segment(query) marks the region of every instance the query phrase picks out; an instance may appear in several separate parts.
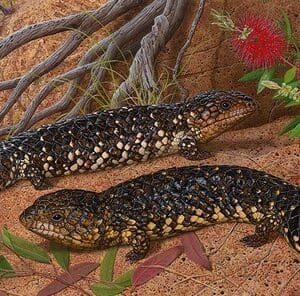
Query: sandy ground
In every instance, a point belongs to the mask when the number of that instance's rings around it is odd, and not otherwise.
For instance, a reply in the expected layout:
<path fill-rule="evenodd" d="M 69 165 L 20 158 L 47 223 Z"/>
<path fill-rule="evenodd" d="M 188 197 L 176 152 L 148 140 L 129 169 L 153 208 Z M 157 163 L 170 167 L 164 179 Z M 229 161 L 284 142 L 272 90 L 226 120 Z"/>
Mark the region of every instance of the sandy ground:
<path fill-rule="evenodd" d="M 211 273 L 194 264 L 183 255 L 171 265 L 171 270 L 189 277 L 193 275 L 198 282 L 189 279 L 184 281 L 184 276 L 167 272 L 163 273 L 135 291 L 129 290 L 126 295 L 197 295 L 247 295 L 293 295 L 289 291 L 300 291 L 300 256 L 288 246 L 285 240 L 280 237 L 273 242 L 257 249 L 246 248 L 238 240 L 253 230 L 253 226 L 242 224 L 237 225 L 229 224 L 224 224 L 206 228 L 197 232 L 207 251 L 213 264 L 214 269 Z M 235 164 L 263 170 L 296 184 L 300 184 L 299 174 L 300 160 L 300 141 L 291 142 L 284 137 L 278 138 L 277 132 L 288 119 L 282 119 L 273 123 L 256 128 L 251 128 L 227 133 L 210 144 L 207 149 L 215 153 L 214 157 L 205 161 L 197 162 L 188 161 L 178 156 L 171 156 L 144 164 L 130 166 L 109 171 L 78 175 L 51 180 L 55 190 L 62 188 L 82 188 L 89 190 L 102 191 L 110 186 L 131 178 L 163 168 L 192 164 Z M 24 229 L 18 221 L 18 216 L 24 208 L 30 205 L 42 193 L 33 189 L 28 181 L 20 181 L 14 186 L 0 193 L 1 199 L 1 207 L 0 212 L 1 218 L 0 229 L 4 224 L 17 234 L 48 247 L 47 243 L 42 239 Z M 22 279 L 6 279 L 0 281 L 0 289 L 5 289 L 19 295 L 35 295 L 37 291 L 49 281 L 36 276 Z M 98 261 L 103 252 L 98 251 L 87 253 L 72 253 L 72 263 L 88 260 Z M 153 243 L 150 255 L 178 243 L 178 237 L 160 242 Z M 117 275 L 131 267 L 123 260 L 127 248 L 122 248 L 119 253 L 115 270 Z M 89 280 L 82 281 L 81 286 L 87 288 L 89 283 L 97 280 L 97 273 L 93 273 Z M 60 295 L 79 295 L 71 289 L 65 291 Z M 51 268 L 34 264 L 35 268 L 51 271 Z M 16 258 L 9 256 L 13 262 L 17 263 Z"/>
<path fill-rule="evenodd" d="M 213 88 L 238 89 L 256 97 L 260 104 L 260 110 L 248 120 L 237 128 L 241 130 L 228 132 L 208 145 L 207 149 L 215 153 L 211 159 L 199 162 L 190 162 L 178 156 L 172 156 L 147 163 L 104 172 L 71 176 L 52 180 L 54 190 L 65 188 L 79 188 L 100 191 L 125 180 L 163 168 L 192 164 L 236 164 L 264 170 L 295 184 L 300 184 L 300 141 L 289 141 L 286 137 L 279 137 L 278 132 L 291 119 L 279 116 L 288 114 L 287 109 L 281 108 L 277 109 L 272 118 L 280 118 L 267 124 L 272 101 L 269 92 L 256 96 L 254 84 L 243 84 L 236 82 L 246 70 L 234 57 L 229 48 L 228 36 L 210 24 L 210 9 L 223 7 L 238 15 L 249 8 L 253 11 L 263 11 L 268 15 L 279 15 L 282 6 L 288 11 L 293 23 L 299 22 L 299 0 L 283 1 L 245 1 L 241 4 L 233 0 L 211 0 L 208 4 L 192 44 L 185 57 L 182 78 L 184 85 L 192 95 L 202 90 Z M 165 272 L 135 291 L 127 290 L 124 295 L 251 295 L 283 295 L 287 296 L 300 295 L 300 256 L 287 245 L 284 239 L 280 237 L 273 242 L 257 249 L 245 248 L 238 240 L 254 230 L 252 225 L 222 224 L 200 230 L 197 234 L 205 246 L 214 267 L 213 272 L 208 272 L 182 256 L 171 265 L 171 272 Z M 15 14 L 0 21 L 0 35 L 4 36 L 28 24 L 93 8 L 106 1 L 82 0 L 26 0 L 17 2 L 17 10 Z M 18 221 L 18 215 L 40 195 L 26 180 L 0 193 L 0 228 L 6 225 L 15 233 L 47 247 L 47 242 L 24 229 Z M 39 62 L 57 48 L 67 35 L 64 33 L 35 41 L 17 50 L 6 58 L 0 61 L 0 80 L 16 77 L 32 67 L 34 62 Z M 35 295 L 49 281 L 36 276 L 23 278 L 0 280 L 0 289 L 8 291 L 13 295 Z M 160 56 L 160 63 L 173 64 L 178 48 L 182 45 L 178 42 L 187 31 L 192 18 L 187 17 L 182 27 Z M 41 79 L 28 90 L 12 113 L 6 118 L 4 123 L 12 122 L 45 80 Z M 93 40 L 87 40 L 79 49 L 50 75 L 47 79 L 70 68 L 81 56 Z M 72 263 L 87 261 L 98 261 L 103 252 L 96 251 L 87 253 L 72 253 Z M 125 247 L 119 250 L 115 271 L 116 276 L 131 267 L 124 261 Z M 178 243 L 178 237 L 160 242 L 153 243 L 150 255 Z M 89 284 L 98 281 L 98 275 L 95 271 L 87 279 L 80 282 L 81 288 L 88 289 Z M 43 108 L 61 97 L 64 87 L 55 92 L 44 102 Z M 19 261 L 1 248 L 0 253 L 6 255 L 17 266 L 21 265 Z M 53 272 L 51 267 L 39 264 L 33 264 L 38 270 Z M 59 295 L 81 295 L 78 291 L 67 289 Z M 4 102 L 10 92 L 3 92 L 0 96 L 0 104 Z M 189 12 L 196 8 L 197 1 L 191 0 Z M 95 40 L 105 35 L 105 31 L 94 36 Z"/>

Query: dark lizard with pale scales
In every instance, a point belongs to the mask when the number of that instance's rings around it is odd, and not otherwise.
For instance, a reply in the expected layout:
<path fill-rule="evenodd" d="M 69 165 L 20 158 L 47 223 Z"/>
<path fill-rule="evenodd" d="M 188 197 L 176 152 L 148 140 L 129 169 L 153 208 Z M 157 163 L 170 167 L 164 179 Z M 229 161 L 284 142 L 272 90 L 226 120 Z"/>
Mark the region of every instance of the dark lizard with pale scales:
<path fill-rule="evenodd" d="M 126 107 L 118 109 L 99 112 L 49 125 L 14 136 L 8 140 L 0 142 L 0 189 L 10 186 L 20 179 L 29 179 L 36 189 L 43 189 L 51 187 L 45 178 L 71 174 L 77 172 L 84 172 L 100 170 L 133 163 L 150 160 L 160 156 L 179 152 L 183 156 L 192 160 L 204 158 L 208 155 L 201 148 L 201 144 L 211 140 L 247 117 L 255 111 L 256 105 L 254 100 L 242 93 L 233 91 L 208 91 L 200 94 L 182 103 Z"/>
<path fill-rule="evenodd" d="M 20 220 L 26 228 L 44 237 L 75 248 L 106 248 L 117 245 L 130 245 L 133 249 L 127 254 L 127 258 L 131 261 L 139 260 L 147 254 L 151 240 L 177 235 L 183 232 L 195 230 L 205 226 L 225 222 L 244 222 L 256 225 L 254 234 L 247 236 L 241 240 L 246 245 L 254 247 L 261 246 L 269 241 L 273 232 L 279 232 L 296 251 L 300 253 L 300 187 L 289 184 L 283 180 L 264 172 L 243 167 L 222 165 L 224 166 L 195 166 L 167 169 L 127 181 L 100 193 L 78 190 L 63 190 L 48 194 L 37 199 L 34 204 L 25 210 L 20 216 Z"/>

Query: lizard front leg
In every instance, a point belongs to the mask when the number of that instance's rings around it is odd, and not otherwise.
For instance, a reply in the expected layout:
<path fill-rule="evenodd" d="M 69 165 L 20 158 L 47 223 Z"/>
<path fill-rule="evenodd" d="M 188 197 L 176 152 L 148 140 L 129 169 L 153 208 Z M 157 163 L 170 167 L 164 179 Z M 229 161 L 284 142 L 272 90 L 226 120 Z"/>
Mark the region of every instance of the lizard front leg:
<path fill-rule="evenodd" d="M 210 152 L 202 150 L 199 146 L 199 145 L 196 139 L 192 136 L 184 136 L 179 143 L 179 154 L 189 160 L 200 160 L 208 158 L 212 156 Z"/>
<path fill-rule="evenodd" d="M 278 230 L 280 224 L 277 217 L 275 216 L 269 216 L 264 219 L 257 225 L 255 229 L 255 233 L 252 235 L 245 236 L 245 237 L 241 239 L 241 242 L 247 246 L 252 247 L 254 248 L 259 247 L 271 241 L 272 237 L 271 236 L 272 233 Z"/>
<path fill-rule="evenodd" d="M 52 187 L 50 183 L 47 181 L 44 173 L 42 169 L 41 169 L 37 166 L 30 164 L 28 164 L 25 169 L 24 172 L 24 174 L 25 178 L 29 179 L 32 184 L 36 190 L 44 190 L 48 189 Z"/>

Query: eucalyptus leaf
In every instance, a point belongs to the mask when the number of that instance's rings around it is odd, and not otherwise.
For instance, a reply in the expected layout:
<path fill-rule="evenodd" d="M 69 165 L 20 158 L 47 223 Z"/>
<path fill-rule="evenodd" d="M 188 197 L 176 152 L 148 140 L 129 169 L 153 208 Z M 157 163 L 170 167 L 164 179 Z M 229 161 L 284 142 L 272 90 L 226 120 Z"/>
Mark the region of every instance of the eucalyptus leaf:
<path fill-rule="evenodd" d="M 300 87 L 300 81 L 298 80 L 296 81 L 295 81 L 288 83 L 289 86 L 294 87 Z"/>
<path fill-rule="evenodd" d="M 274 72 L 275 72 L 273 68 L 272 69 L 268 69 L 264 70 L 264 72 L 260 78 L 259 83 L 258 81 L 257 92 L 258 94 L 262 92 L 265 88 L 265 87 L 262 83 L 263 81 L 268 80 L 272 80 L 272 78 L 274 74 Z"/>
<path fill-rule="evenodd" d="M 259 69 L 252 71 L 248 73 L 247 73 L 240 78 L 239 81 L 244 82 L 256 80 L 259 80 L 263 74 L 265 70 L 263 69 Z"/>
<path fill-rule="evenodd" d="M 142 285 L 150 280 L 156 276 L 160 273 L 163 272 L 165 267 L 169 266 L 173 262 L 183 253 L 184 249 L 183 245 L 177 245 L 161 252 L 149 258 L 144 261 L 139 265 L 137 267 L 134 272 L 132 281 L 134 287 Z"/>
<path fill-rule="evenodd" d="M 181 236 L 181 241 L 184 248 L 184 251 L 188 258 L 192 261 L 204 268 L 210 271 L 212 271 L 212 266 L 210 261 L 207 255 L 206 254 L 204 246 L 197 236 L 194 232 L 190 232 L 182 235 Z"/>
<path fill-rule="evenodd" d="M 280 135 L 284 135 L 283 134 L 288 132 L 295 128 L 299 123 L 300 125 L 300 116 L 297 116 L 294 120 L 287 125 L 280 133 Z"/>
<path fill-rule="evenodd" d="M 283 14 L 283 20 L 281 22 L 281 28 L 282 28 L 289 43 L 291 43 L 293 38 L 292 33 L 292 27 L 289 19 L 287 14 L 284 11 Z"/>
<path fill-rule="evenodd" d="M 278 83 L 280 85 L 284 82 L 283 78 L 272 78 L 272 81 Z"/>
<path fill-rule="evenodd" d="M 101 263 L 100 268 L 100 281 L 103 282 L 112 282 L 113 278 L 113 273 L 114 265 L 118 249 L 117 247 L 111 247 L 106 253 Z"/>
<path fill-rule="evenodd" d="M 298 51 L 294 52 L 293 55 L 294 59 L 296 60 L 300 60 L 300 52 L 298 48 Z"/>
<path fill-rule="evenodd" d="M 0 278 L 16 277 L 16 274 L 11 265 L 6 258 L 2 255 L 0 255 Z"/>
<path fill-rule="evenodd" d="M 92 285 L 91 288 L 93 292 L 96 296 L 114 296 L 119 294 L 123 292 L 124 290 L 132 285 L 132 278 L 134 270 L 130 270 L 124 273 L 114 281 L 110 283 L 109 282 L 105 283 L 97 283 Z"/>
<path fill-rule="evenodd" d="M 125 272 L 121 275 L 115 280 L 114 281 L 113 283 L 115 284 L 126 285 L 127 287 L 131 285 L 132 283 L 132 277 L 134 270 L 130 270 L 126 272 Z"/>
<path fill-rule="evenodd" d="M 299 106 L 300 104 L 300 102 L 292 100 L 287 104 L 286 103 L 285 107 L 290 107 Z"/>
<path fill-rule="evenodd" d="M 13 234 L 6 228 L 4 228 L 1 233 L 2 239 L 4 244 L 14 252 L 18 255 L 24 258 L 43 263 L 50 263 L 50 259 L 47 253 L 44 249 L 37 245 L 29 241 L 19 237 Z"/>
<path fill-rule="evenodd" d="M 290 138 L 292 139 L 297 137 L 300 136 L 300 124 L 299 122 L 297 126 L 296 126 L 291 130 L 289 138 Z"/>
<path fill-rule="evenodd" d="M 293 67 L 289 69 L 289 71 L 288 69 L 284 75 L 284 82 L 287 84 L 293 81 L 296 76 L 296 71 L 297 71 L 296 67 Z"/>
<path fill-rule="evenodd" d="M 38 292 L 37 296 L 47 296 L 54 295 L 58 293 L 66 288 L 74 285 L 74 284 L 87 276 L 96 269 L 97 269 L 99 265 L 98 263 L 90 262 L 82 262 L 84 263 L 79 263 L 75 265 L 71 265 L 68 270 L 64 272 L 57 276 L 58 277 L 48 284 Z"/>
<path fill-rule="evenodd" d="M 68 248 L 51 241 L 50 244 L 50 250 L 57 262 L 64 270 L 67 270 L 69 266 L 70 262 L 70 252 Z"/>

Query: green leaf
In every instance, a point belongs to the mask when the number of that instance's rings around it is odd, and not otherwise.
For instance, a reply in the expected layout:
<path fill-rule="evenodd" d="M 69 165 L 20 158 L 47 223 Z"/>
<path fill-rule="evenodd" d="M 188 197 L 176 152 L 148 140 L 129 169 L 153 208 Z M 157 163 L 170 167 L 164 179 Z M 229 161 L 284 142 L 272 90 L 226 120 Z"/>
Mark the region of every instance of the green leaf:
<path fill-rule="evenodd" d="M 294 87 L 299 87 L 300 85 L 300 81 L 298 80 L 296 81 L 295 81 L 288 83 L 289 86 Z"/>
<path fill-rule="evenodd" d="M 280 85 L 284 82 L 283 79 L 284 78 L 273 78 L 272 81 L 278 83 Z"/>
<path fill-rule="evenodd" d="M 44 249 L 33 243 L 17 236 L 16 236 L 9 232 L 7 228 L 3 228 L 1 235 L 3 240 L 3 243 L 14 252 L 18 255 L 25 258 L 35 261 L 43 263 L 50 263 L 50 259 L 47 253 Z"/>
<path fill-rule="evenodd" d="M 131 286 L 132 284 L 132 278 L 134 270 L 130 270 L 124 273 L 113 282 L 109 283 L 102 283 L 92 284 L 91 288 L 93 292 L 96 296 L 114 296 L 119 294 L 127 288 Z"/>
<path fill-rule="evenodd" d="M 7 260 L 3 255 L 0 255 L 0 278 L 16 277 L 16 274 L 13 269 L 9 262 Z"/>
<path fill-rule="evenodd" d="M 295 60 L 300 60 L 300 51 L 297 51 L 293 53 L 293 56 Z"/>
<path fill-rule="evenodd" d="M 300 136 L 300 122 L 297 126 L 292 129 L 289 137 L 290 138 L 292 139 L 297 137 Z"/>
<path fill-rule="evenodd" d="M 286 103 L 285 107 L 289 107 L 298 106 L 300 105 L 300 102 L 292 100 L 287 104 Z"/>
<path fill-rule="evenodd" d="M 297 71 L 296 67 L 293 67 L 289 69 L 289 71 L 288 69 L 284 75 L 284 81 L 286 84 L 292 82 L 296 76 L 296 71 Z"/>
<path fill-rule="evenodd" d="M 260 78 L 259 83 L 258 81 L 257 92 L 258 94 L 262 92 L 265 88 L 265 87 L 266 86 L 262 85 L 262 81 L 269 80 L 271 80 L 275 71 L 273 70 L 275 69 L 266 69 Z"/>
<path fill-rule="evenodd" d="M 67 270 L 69 266 L 70 262 L 70 252 L 68 248 L 51 241 L 50 244 L 50 250 L 54 257 L 58 263 L 62 268 L 62 269 Z"/>
<path fill-rule="evenodd" d="M 112 282 L 113 278 L 113 273 L 114 265 L 118 249 L 117 247 L 111 247 L 106 253 L 101 263 L 100 270 L 100 281 L 103 282 Z"/>
<path fill-rule="evenodd" d="M 293 38 L 292 33 L 292 27 L 289 19 L 286 13 L 284 11 L 283 14 L 283 19 L 281 23 L 281 28 L 282 28 L 289 43 L 291 43 Z"/>
<path fill-rule="evenodd" d="M 113 283 L 122 285 L 126 285 L 126 287 L 130 286 L 132 283 L 132 277 L 134 270 L 130 270 L 124 273 L 116 279 Z"/>
<path fill-rule="evenodd" d="M 243 82 L 256 80 L 260 79 L 263 74 L 265 70 L 263 69 L 259 69 L 252 71 L 248 73 L 247 73 L 240 78 L 239 81 Z"/>
<path fill-rule="evenodd" d="M 300 125 L 300 116 L 297 116 L 294 120 L 287 125 L 281 132 L 280 130 L 280 135 L 284 135 L 283 134 L 288 132 L 295 128 L 299 123 Z"/>

